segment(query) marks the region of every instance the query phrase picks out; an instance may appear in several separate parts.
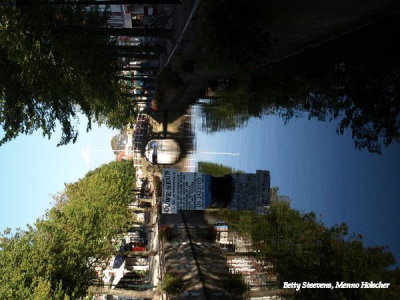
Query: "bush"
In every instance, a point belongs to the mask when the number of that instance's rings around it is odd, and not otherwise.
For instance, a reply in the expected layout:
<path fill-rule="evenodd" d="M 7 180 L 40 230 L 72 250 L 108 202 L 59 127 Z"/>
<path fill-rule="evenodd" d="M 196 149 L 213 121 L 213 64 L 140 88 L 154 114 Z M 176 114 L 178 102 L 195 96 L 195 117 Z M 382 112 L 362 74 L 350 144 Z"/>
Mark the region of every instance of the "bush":
<path fill-rule="evenodd" d="M 172 237 L 172 228 L 168 225 L 162 225 L 164 226 L 160 226 L 159 231 L 159 237 L 161 241 L 166 242 L 164 241 L 169 241 Z"/>
<path fill-rule="evenodd" d="M 234 294 L 242 294 L 249 290 L 249 289 L 248 285 L 244 282 L 243 277 L 239 274 L 230 274 L 226 280 L 225 283 L 226 290 L 229 291 Z"/>
<path fill-rule="evenodd" d="M 171 272 L 167 272 L 164 276 L 161 286 L 162 290 L 169 294 L 175 295 L 180 293 L 183 291 L 184 287 L 184 282 L 182 278 L 177 277 L 177 275 Z"/>

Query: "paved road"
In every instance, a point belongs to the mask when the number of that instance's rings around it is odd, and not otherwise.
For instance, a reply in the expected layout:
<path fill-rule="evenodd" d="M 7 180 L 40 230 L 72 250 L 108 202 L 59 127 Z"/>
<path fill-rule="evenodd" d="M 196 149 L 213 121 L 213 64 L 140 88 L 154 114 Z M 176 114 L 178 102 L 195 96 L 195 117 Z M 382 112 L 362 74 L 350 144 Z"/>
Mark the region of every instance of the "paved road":
<path fill-rule="evenodd" d="M 190 244 L 190 241 L 186 233 L 185 227 L 182 218 L 181 214 L 174 214 L 170 215 L 162 215 L 162 224 L 169 224 L 173 227 L 174 233 L 174 238 L 169 241 L 163 243 L 163 260 L 165 264 L 165 272 L 173 272 L 185 280 L 186 284 L 186 294 L 178 296 L 170 296 L 170 299 L 189 299 L 200 300 L 207 299 L 205 293 L 204 287 L 194 258 Z"/>
<path fill-rule="evenodd" d="M 169 28 L 173 30 L 173 37 L 171 40 L 167 40 L 166 45 L 166 49 L 165 54 L 161 56 L 160 61 L 160 65 L 162 69 L 164 67 L 172 51 L 175 47 L 177 42 L 179 42 L 180 37 L 188 21 L 190 15 L 195 4 L 197 0 L 182 0 L 182 4 L 178 5 L 174 7 L 173 16 L 170 23 L 166 25 L 166 28 Z"/>
<path fill-rule="evenodd" d="M 179 296 L 171 297 L 171 299 L 242 299 L 235 295 L 229 294 L 224 286 L 224 282 L 229 273 L 226 261 L 218 245 L 214 242 L 207 239 L 207 235 L 208 227 L 204 220 L 202 211 L 186 211 L 181 214 L 167 215 L 162 215 L 162 222 L 165 224 L 170 224 L 174 226 L 176 235 L 173 239 L 164 243 L 164 257 L 166 270 L 174 272 L 181 275 L 187 282 L 186 292 Z"/>

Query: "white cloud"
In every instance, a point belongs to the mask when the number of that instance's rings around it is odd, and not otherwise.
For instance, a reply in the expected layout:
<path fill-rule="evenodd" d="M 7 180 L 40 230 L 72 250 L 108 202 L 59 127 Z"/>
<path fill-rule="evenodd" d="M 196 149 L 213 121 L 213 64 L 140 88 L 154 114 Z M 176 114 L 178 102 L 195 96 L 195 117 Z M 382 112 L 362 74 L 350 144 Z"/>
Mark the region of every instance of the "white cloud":
<path fill-rule="evenodd" d="M 90 144 L 86 144 L 82 150 L 81 149 L 81 153 L 83 160 L 84 163 L 87 168 L 90 168 L 91 164 L 91 146 Z"/>

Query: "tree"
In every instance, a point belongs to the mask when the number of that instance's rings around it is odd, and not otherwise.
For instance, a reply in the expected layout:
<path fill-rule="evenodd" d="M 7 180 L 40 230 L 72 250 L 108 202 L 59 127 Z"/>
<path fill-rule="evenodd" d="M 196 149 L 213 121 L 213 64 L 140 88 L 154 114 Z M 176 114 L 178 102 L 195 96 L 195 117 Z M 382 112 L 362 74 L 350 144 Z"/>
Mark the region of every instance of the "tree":
<path fill-rule="evenodd" d="M 130 213 L 127 205 L 130 200 L 134 177 L 134 172 L 132 166 L 129 162 L 112 162 L 87 173 L 85 177 L 74 183 L 66 185 L 65 191 L 55 197 L 55 204 L 44 217 L 24 231 L 18 230 L 15 234 L 5 233 L 0 240 L 0 266 L 2 271 L 0 275 L 0 299 L 30 299 L 34 295 L 38 295 L 36 299 L 62 299 L 66 296 L 74 299 L 84 296 L 88 286 L 95 284 L 99 280 L 93 267 L 100 262 L 105 262 L 115 252 L 114 241 L 130 219 Z"/>
<path fill-rule="evenodd" d="M 146 76 L 148 77 L 140 76 L 131 77 L 129 76 L 119 76 L 118 78 L 122 80 L 131 81 L 136 81 L 151 82 L 155 82 L 157 79 L 154 77 Z"/>
<path fill-rule="evenodd" d="M 243 75 L 241 69 L 231 76 L 229 89 L 216 92 L 222 99 L 215 103 L 203 107 L 206 116 L 205 128 L 210 131 L 225 129 L 232 130 L 246 124 L 248 118 L 271 114 L 280 116 L 286 122 L 295 117 L 304 116 L 322 121 L 337 121 L 337 134 L 342 134 L 347 130 L 351 131 L 356 149 L 365 149 L 373 153 L 381 153 L 383 147 L 400 141 L 399 117 L 400 113 L 400 60 L 398 54 L 400 48 L 397 42 L 387 36 L 389 31 L 393 36 L 400 34 L 400 25 L 399 18 L 391 16 L 363 29 L 343 36 L 320 46 L 289 57 L 278 62 L 269 64 L 268 67 L 252 69 L 250 74 Z M 227 49 L 214 52 L 223 54 L 232 50 L 227 45 L 219 45 Z M 216 60 L 220 64 L 219 71 L 224 71 L 223 60 Z M 230 29 L 221 27 L 228 34 Z M 227 22 L 225 19 L 214 22 Z M 238 60 L 231 59 L 234 64 Z M 221 1 L 215 1 L 213 5 Z"/>
<path fill-rule="evenodd" d="M 18 230 L 13 236 L 8 232 L 2 234 L 0 242 L 0 267 L 1 271 L 0 278 L 0 295 L 2 299 L 64 299 L 66 295 L 63 290 L 60 282 L 52 282 L 51 273 L 49 270 L 52 266 L 45 266 L 48 261 L 52 254 L 51 254 L 47 245 L 47 240 L 41 240 L 37 230 L 31 226 L 26 231 Z"/>
<path fill-rule="evenodd" d="M 232 168 L 224 166 L 225 165 L 206 162 L 198 162 L 198 168 L 199 172 L 202 172 L 215 177 L 221 177 L 225 175 L 234 174 L 232 173 L 237 173 L 238 171 Z"/>
<path fill-rule="evenodd" d="M 250 289 L 249 288 L 248 286 L 245 282 L 241 274 L 229 274 L 229 275 L 225 280 L 224 285 L 225 283 L 225 290 L 228 291 L 233 294 L 237 295 L 241 295 Z"/>
<path fill-rule="evenodd" d="M 117 134 L 113 136 L 110 143 L 111 143 L 111 148 L 114 152 L 115 155 L 119 155 L 120 151 L 125 149 L 125 144 L 127 143 L 128 139 L 128 135 L 126 129 L 123 129 Z"/>
<path fill-rule="evenodd" d="M 252 1 L 250 6 L 248 2 L 241 0 L 207 0 L 202 2 L 200 7 L 199 30 L 199 43 L 202 50 L 202 60 L 208 67 L 222 71 L 234 71 L 242 72 L 267 63 L 267 55 L 271 48 L 271 44 L 269 40 L 269 35 L 260 25 L 263 11 L 258 8 L 263 7 L 264 1 Z"/>
<path fill-rule="evenodd" d="M 24 6 L 19 9 L 8 7 L 0 7 L 0 119 L 5 134 L 0 143 L 2 144 L 21 134 L 29 134 L 36 130 L 42 130 L 44 136 L 50 137 L 59 122 L 61 126 L 62 136 L 59 146 L 75 141 L 78 135 L 74 123 L 79 112 L 88 117 L 88 130 L 91 126 L 91 122 L 105 117 L 117 107 L 123 105 L 128 113 L 133 111 L 132 105 L 126 103 L 125 88 L 117 79 L 118 69 L 118 58 L 110 54 L 109 37 L 98 35 L 91 35 L 86 32 L 68 33 L 64 28 L 70 26 L 89 26 L 98 27 L 105 26 L 107 17 L 97 10 L 66 6 L 35 5 L 31 7 Z"/>
<path fill-rule="evenodd" d="M 347 130 L 351 131 L 355 147 L 359 149 L 366 149 L 373 153 L 381 153 L 383 147 L 400 141 L 400 132 L 397 122 L 400 111 L 400 93 L 399 89 L 400 77 L 396 67 L 391 70 L 380 70 L 378 66 L 383 66 L 383 62 L 379 59 L 379 63 L 370 61 L 366 64 L 333 65 L 321 69 L 322 75 L 309 76 L 308 69 L 297 70 L 291 74 L 280 73 L 273 69 L 267 74 L 259 74 L 250 79 L 245 79 L 241 82 L 232 84 L 228 90 L 217 92 L 223 98 L 215 103 L 203 105 L 202 109 L 205 115 L 204 129 L 211 132 L 227 129 L 233 130 L 247 124 L 248 118 L 266 115 L 278 115 L 286 122 L 293 118 L 304 116 L 322 121 L 330 121 L 334 120 L 338 121 L 337 133 L 342 134 Z"/>
<path fill-rule="evenodd" d="M 251 238 L 258 255 L 274 262 L 280 281 L 297 282 L 323 282 L 336 284 L 336 281 L 352 282 L 373 281 L 377 282 L 381 281 L 391 283 L 390 288 L 378 291 L 374 289 L 302 289 L 300 293 L 295 294 L 295 299 L 373 299 L 377 297 L 381 299 L 393 299 L 393 295 L 400 292 L 399 268 L 392 270 L 387 268 L 395 263 L 393 255 L 384 247 L 377 246 L 365 248 L 360 235 L 349 235 L 347 225 L 343 224 L 331 227 L 325 227 L 316 217 L 314 213 L 301 213 L 291 208 L 288 202 L 278 202 L 271 203 L 270 210 L 267 215 L 258 215 L 249 211 L 237 211 L 221 210 L 215 213 L 218 219 L 223 219 L 228 224 L 229 228 Z"/>

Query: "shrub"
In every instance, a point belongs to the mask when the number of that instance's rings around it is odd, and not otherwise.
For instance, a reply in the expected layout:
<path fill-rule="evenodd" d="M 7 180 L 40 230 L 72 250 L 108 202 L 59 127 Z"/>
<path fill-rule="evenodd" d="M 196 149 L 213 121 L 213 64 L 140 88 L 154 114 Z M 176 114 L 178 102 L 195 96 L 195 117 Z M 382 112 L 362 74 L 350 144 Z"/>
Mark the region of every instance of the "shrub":
<path fill-rule="evenodd" d="M 159 236 L 160 240 L 165 242 L 166 241 L 170 240 L 172 237 L 172 228 L 168 225 L 162 225 L 164 226 L 160 226 L 159 231 Z"/>
<path fill-rule="evenodd" d="M 227 291 L 229 291 L 234 294 L 242 294 L 249 290 L 249 288 L 248 286 L 243 279 L 242 275 L 238 274 L 230 274 L 226 280 L 225 283 L 225 287 Z"/>
<path fill-rule="evenodd" d="M 217 232 L 213 226 L 209 225 L 206 232 L 205 237 L 207 240 L 211 241 L 215 241 L 217 237 Z"/>
<path fill-rule="evenodd" d="M 162 290 L 169 294 L 175 295 L 180 293 L 183 291 L 184 287 L 184 282 L 182 278 L 177 277 L 177 275 L 171 272 L 167 272 L 164 276 L 161 286 Z"/>

